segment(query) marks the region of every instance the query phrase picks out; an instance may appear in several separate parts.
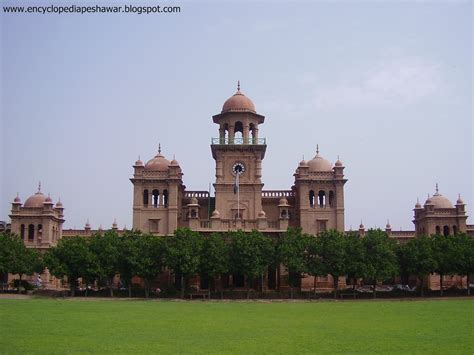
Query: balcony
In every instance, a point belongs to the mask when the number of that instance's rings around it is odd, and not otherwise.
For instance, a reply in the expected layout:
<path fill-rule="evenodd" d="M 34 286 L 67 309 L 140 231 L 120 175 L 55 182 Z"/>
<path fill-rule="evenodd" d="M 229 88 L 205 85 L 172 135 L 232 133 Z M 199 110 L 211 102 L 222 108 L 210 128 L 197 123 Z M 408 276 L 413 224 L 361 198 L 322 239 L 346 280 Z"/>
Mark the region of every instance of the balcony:
<path fill-rule="evenodd" d="M 214 145 L 266 145 L 266 138 L 251 138 L 253 137 L 247 138 L 240 137 L 238 138 L 231 139 L 227 138 L 211 138 L 211 144 Z"/>

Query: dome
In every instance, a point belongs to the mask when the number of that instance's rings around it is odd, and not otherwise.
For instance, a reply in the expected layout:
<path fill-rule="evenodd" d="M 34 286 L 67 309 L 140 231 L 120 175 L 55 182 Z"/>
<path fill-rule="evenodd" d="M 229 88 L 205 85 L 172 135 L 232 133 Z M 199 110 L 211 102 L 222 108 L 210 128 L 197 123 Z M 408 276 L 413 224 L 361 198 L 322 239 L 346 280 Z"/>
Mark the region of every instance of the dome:
<path fill-rule="evenodd" d="M 38 192 L 28 198 L 25 202 L 24 207 L 31 208 L 36 208 L 43 207 L 43 205 L 46 200 L 46 198 L 44 194 L 40 191 L 38 191 Z"/>
<path fill-rule="evenodd" d="M 436 208 L 453 208 L 453 206 L 451 202 L 445 197 L 437 192 L 436 193 L 431 199 L 431 202 L 434 206 Z"/>
<path fill-rule="evenodd" d="M 335 166 L 338 167 L 342 167 L 343 165 L 342 161 L 339 160 L 339 157 L 335 163 Z"/>
<path fill-rule="evenodd" d="M 212 218 L 220 218 L 220 214 L 218 210 L 214 210 L 212 213 L 211 219 Z"/>
<path fill-rule="evenodd" d="M 173 166 L 179 166 L 179 163 L 174 157 L 172 161 L 171 159 L 170 165 Z"/>
<path fill-rule="evenodd" d="M 15 197 L 13 202 L 16 203 L 21 203 L 21 200 L 18 194 L 17 195 L 16 197 Z"/>
<path fill-rule="evenodd" d="M 317 148 L 317 153 L 315 157 L 312 160 L 308 161 L 309 171 L 314 172 L 331 172 L 333 169 L 331 162 L 330 162 L 322 157 L 319 153 L 319 148 Z"/>
<path fill-rule="evenodd" d="M 56 204 L 56 208 L 62 208 L 63 206 L 63 205 L 60 199 L 59 199 L 57 203 Z"/>
<path fill-rule="evenodd" d="M 308 165 L 308 163 L 303 159 L 301 162 L 300 160 L 299 167 L 307 167 Z"/>
<path fill-rule="evenodd" d="M 160 151 L 155 157 L 148 161 L 145 165 L 145 170 L 152 171 L 159 171 L 163 172 L 168 171 L 170 163 L 163 155 L 162 155 Z"/>
<path fill-rule="evenodd" d="M 249 112 L 256 113 L 256 111 L 254 103 L 240 91 L 240 83 L 238 83 L 237 91 L 235 94 L 225 101 L 221 113 L 232 112 Z"/>
<path fill-rule="evenodd" d="M 415 205 L 415 208 L 418 208 L 416 209 L 421 208 L 421 205 L 418 199 L 417 200 L 417 201 Z"/>
<path fill-rule="evenodd" d="M 279 207 L 288 206 L 288 202 L 286 198 L 284 197 L 279 200 L 279 205 L 278 205 Z"/>
<path fill-rule="evenodd" d="M 134 165 L 137 166 L 143 166 L 143 162 L 141 160 L 139 156 L 138 159 L 135 163 Z"/>
<path fill-rule="evenodd" d="M 463 205 L 464 203 L 462 199 L 461 198 L 460 193 L 456 202 L 457 205 Z"/>
<path fill-rule="evenodd" d="M 49 194 L 47 198 L 46 198 L 44 203 L 52 204 L 52 200 Z"/>
<path fill-rule="evenodd" d="M 198 200 L 197 198 L 193 196 L 190 200 L 190 205 L 198 205 Z"/>
<path fill-rule="evenodd" d="M 261 218 L 266 218 L 266 213 L 262 210 L 258 213 L 258 217 Z"/>

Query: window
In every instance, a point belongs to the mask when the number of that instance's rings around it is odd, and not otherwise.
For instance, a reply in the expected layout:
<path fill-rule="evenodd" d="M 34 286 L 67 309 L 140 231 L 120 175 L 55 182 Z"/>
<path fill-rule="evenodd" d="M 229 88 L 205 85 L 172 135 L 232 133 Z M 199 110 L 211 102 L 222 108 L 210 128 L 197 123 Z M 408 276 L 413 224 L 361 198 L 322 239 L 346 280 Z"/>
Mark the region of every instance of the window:
<path fill-rule="evenodd" d="M 28 227 L 28 239 L 29 241 L 33 241 L 34 239 L 34 225 L 32 224 L 31 223 Z"/>
<path fill-rule="evenodd" d="M 145 189 L 143 193 L 143 204 L 144 206 L 148 206 L 149 198 L 149 194 L 148 189 Z"/>
<path fill-rule="evenodd" d="M 159 190 L 156 189 L 152 191 L 153 207 L 157 208 L 159 204 Z"/>
<path fill-rule="evenodd" d="M 318 193 L 318 201 L 319 207 L 325 207 L 326 205 L 326 195 L 325 191 L 321 190 Z"/>
<path fill-rule="evenodd" d="M 445 225 L 443 228 L 443 235 L 446 236 L 450 235 L 450 230 L 449 226 Z"/>
<path fill-rule="evenodd" d="M 309 195 L 309 197 L 310 207 L 314 207 L 315 201 L 315 194 L 313 190 L 310 190 Z"/>
<path fill-rule="evenodd" d="M 20 235 L 22 240 L 24 240 L 25 236 L 25 225 L 23 224 L 21 224 L 20 229 Z"/>

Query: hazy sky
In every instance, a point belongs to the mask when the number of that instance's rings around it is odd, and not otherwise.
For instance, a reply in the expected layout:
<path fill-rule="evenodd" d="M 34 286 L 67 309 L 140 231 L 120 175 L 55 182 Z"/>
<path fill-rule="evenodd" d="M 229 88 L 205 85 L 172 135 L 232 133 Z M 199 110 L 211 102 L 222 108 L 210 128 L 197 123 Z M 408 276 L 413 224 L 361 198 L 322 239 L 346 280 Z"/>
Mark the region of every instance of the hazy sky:
<path fill-rule="evenodd" d="M 259 113 L 267 116 L 259 134 L 267 139 L 267 152 L 263 165 L 264 189 L 290 189 L 294 181 L 293 174 L 300 160 L 313 158 L 317 143 L 323 156 L 333 162 L 340 156 L 346 167 L 346 228 L 357 228 L 362 218 L 366 227 L 384 226 L 388 217 L 394 229 L 413 229 L 412 210 L 417 198 L 423 203 L 438 181 L 441 193 L 454 202 L 460 191 L 470 215 L 474 214 L 473 175 L 473 97 L 472 80 L 473 1 L 373 1 L 367 2 L 267 1 L 155 2 L 182 6 L 179 14 L 16 15 L 1 13 L 1 149 L 0 220 L 8 219 L 12 201 L 18 191 L 23 202 L 36 191 L 38 180 L 55 201 L 60 197 L 65 207 L 66 228 L 82 228 L 88 217 L 93 228 L 110 226 L 115 217 L 120 227 L 132 224 L 132 166 L 139 154 L 145 162 L 155 155 L 160 141 L 165 155 L 170 159 L 175 155 L 182 168 L 187 189 L 206 190 L 214 178 L 215 170 L 210 148 L 210 138 L 218 136 L 218 126 L 212 123 L 211 116 L 220 112 L 224 101 L 235 92 L 237 79 L 241 81 L 242 91 L 253 100 Z M 22 0 L 0 0 L 0 4 L 27 4 Z M 75 4 L 107 4 L 111 1 L 79 1 Z M 74 2 L 53 1 L 63 5 Z"/>

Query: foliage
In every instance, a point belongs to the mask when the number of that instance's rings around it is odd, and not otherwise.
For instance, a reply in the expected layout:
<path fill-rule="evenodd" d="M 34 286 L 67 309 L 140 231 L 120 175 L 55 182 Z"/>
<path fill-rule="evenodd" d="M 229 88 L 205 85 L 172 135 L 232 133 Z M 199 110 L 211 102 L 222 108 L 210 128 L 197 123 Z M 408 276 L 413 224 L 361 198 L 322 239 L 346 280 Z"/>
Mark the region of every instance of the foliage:
<path fill-rule="evenodd" d="M 150 282 L 160 274 L 165 264 L 166 249 L 163 239 L 149 234 L 143 234 L 145 235 L 140 235 L 136 238 L 136 242 L 132 244 L 132 248 L 136 248 L 135 252 L 137 257 L 130 260 L 136 268 L 136 276 L 143 278 L 145 286 L 145 295 L 148 299 L 150 290 Z"/>
<path fill-rule="evenodd" d="M 355 289 L 355 284 L 357 279 L 361 278 L 365 275 L 366 271 L 365 256 L 365 251 L 361 236 L 356 232 L 350 232 L 346 234 L 345 253 L 346 272 L 349 278 L 351 278 L 353 282 L 353 286 Z"/>
<path fill-rule="evenodd" d="M 140 231 L 133 230 L 125 232 L 123 236 L 119 239 L 118 250 L 119 255 L 118 260 L 117 271 L 119 272 L 121 281 L 125 283 L 128 287 L 129 297 L 132 297 L 132 278 L 137 274 L 138 270 L 138 266 L 140 262 L 141 257 L 139 246 L 139 238 L 142 238 L 142 235 Z"/>
<path fill-rule="evenodd" d="M 470 282 L 469 278 L 470 274 L 474 273 L 474 239 L 466 234 L 459 234 L 452 237 L 453 239 L 454 246 L 456 258 L 454 261 L 454 269 L 457 274 L 467 276 L 467 290 L 469 296 L 470 294 L 470 288 L 469 286 Z"/>
<path fill-rule="evenodd" d="M 362 243 L 364 247 L 365 263 L 366 267 L 364 272 L 366 277 L 373 280 L 373 296 L 376 297 L 376 287 L 377 281 L 383 280 L 396 275 L 398 270 L 398 262 L 396 254 L 396 241 L 389 238 L 387 234 L 379 229 L 370 229 L 362 239 Z"/>
<path fill-rule="evenodd" d="M 434 271 L 439 274 L 440 280 L 440 289 L 441 297 L 443 294 L 443 277 L 446 275 L 454 274 L 456 268 L 455 261 L 457 257 L 456 253 L 456 249 L 454 244 L 454 240 L 452 236 L 446 236 L 438 234 L 432 236 L 433 250 L 434 257 L 436 261 L 437 265 L 436 269 Z"/>
<path fill-rule="evenodd" d="M 206 275 L 214 279 L 228 272 L 229 270 L 229 263 L 230 251 L 228 245 L 221 234 L 214 233 L 203 240 L 202 251 L 200 257 L 200 265 L 199 270 L 202 275 Z"/>

